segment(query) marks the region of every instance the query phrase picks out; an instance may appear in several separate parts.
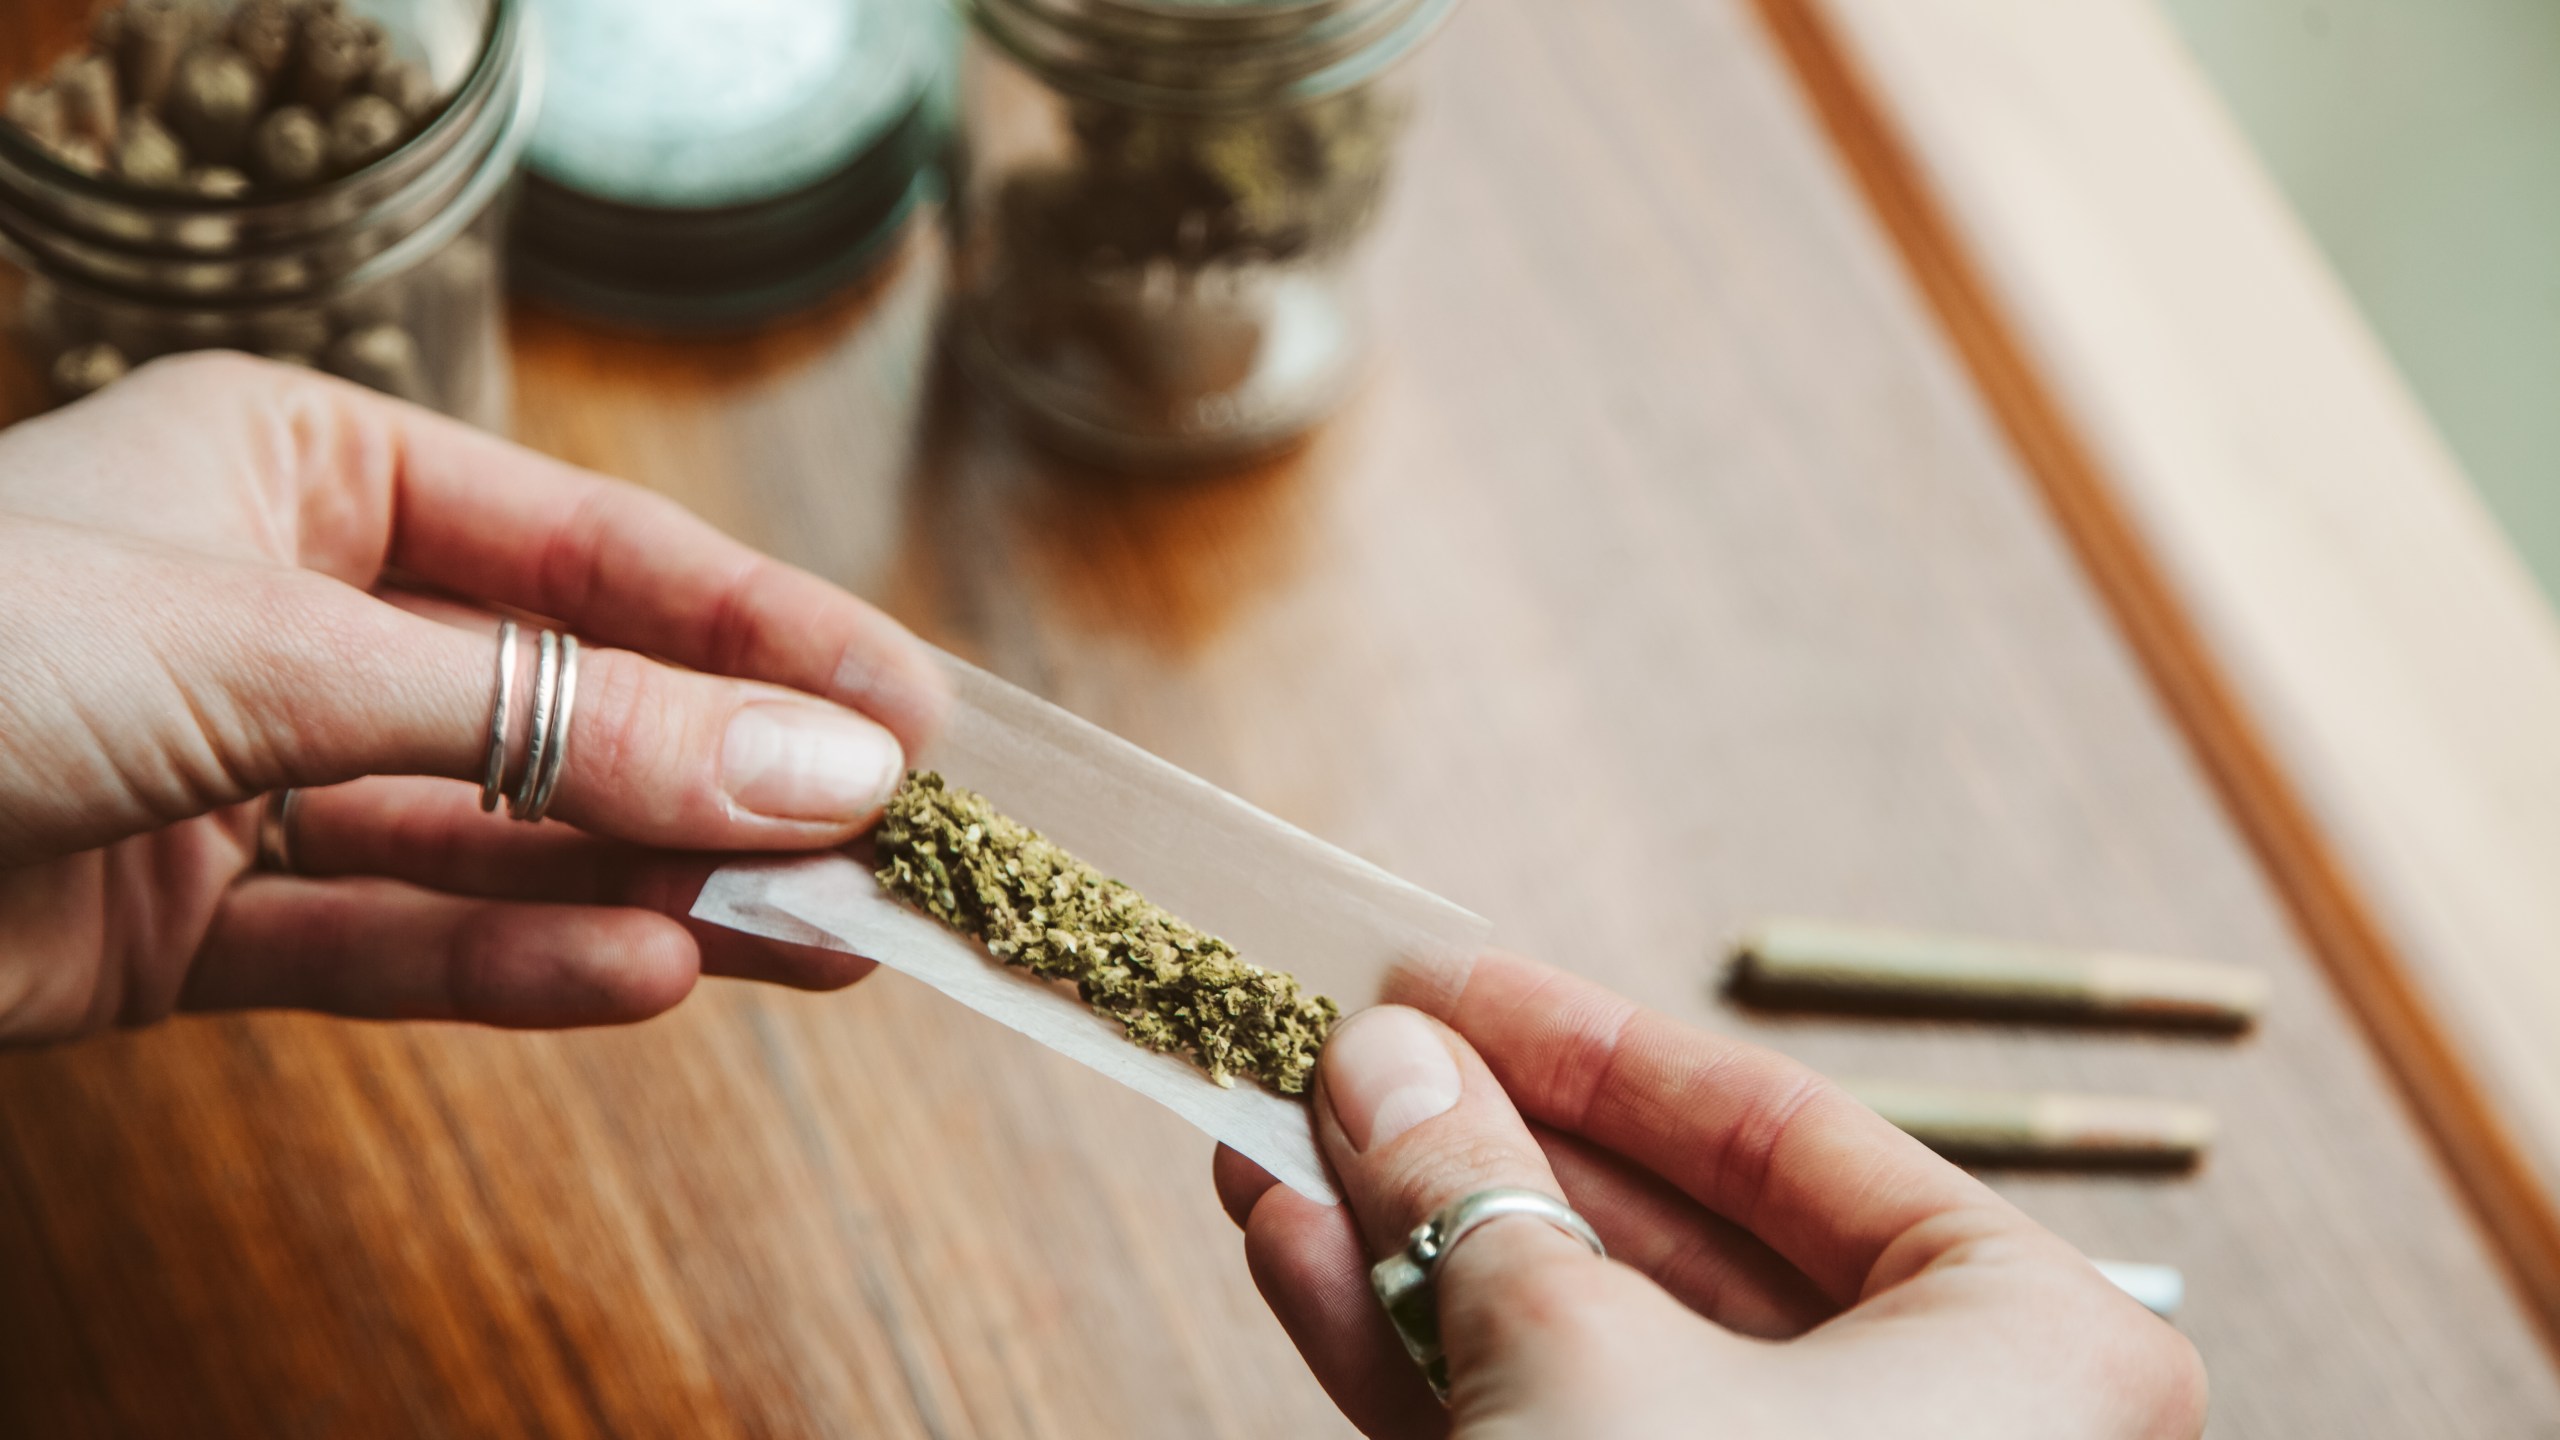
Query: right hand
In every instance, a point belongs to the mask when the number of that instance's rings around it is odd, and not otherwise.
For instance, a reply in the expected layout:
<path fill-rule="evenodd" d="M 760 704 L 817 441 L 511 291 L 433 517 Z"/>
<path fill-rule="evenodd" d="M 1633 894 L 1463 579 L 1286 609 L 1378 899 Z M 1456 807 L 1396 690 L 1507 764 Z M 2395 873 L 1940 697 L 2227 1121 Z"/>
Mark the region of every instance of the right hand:
<path fill-rule="evenodd" d="M 2107 1283 L 2077 1251 L 1802 1065 L 1758 1048 L 1682 1026 L 1579 979 L 1519 959 L 1488 955 L 1462 974 L 1402 980 L 1387 1005 L 1345 1020 L 1322 1053 L 1313 1101 L 1319 1138 L 1348 1198 L 1344 1207 L 1317 1205 L 1222 1149 L 1217 1181 L 1264 1296 L 1335 1401 L 1369 1436 L 1566 1437 L 1764 1436 L 2191 1437 L 2202 1429 L 2207 1384 L 2193 1346 Z M 1536 1219 L 1502 1218 L 1471 1234 L 1441 1265 L 1436 1282 L 1454 1392 L 1445 1413 L 1433 1401 L 1369 1292 L 1366 1271 L 1441 1204 L 1498 1185 L 1564 1196 L 1604 1237 L 1609 1261 Z"/>

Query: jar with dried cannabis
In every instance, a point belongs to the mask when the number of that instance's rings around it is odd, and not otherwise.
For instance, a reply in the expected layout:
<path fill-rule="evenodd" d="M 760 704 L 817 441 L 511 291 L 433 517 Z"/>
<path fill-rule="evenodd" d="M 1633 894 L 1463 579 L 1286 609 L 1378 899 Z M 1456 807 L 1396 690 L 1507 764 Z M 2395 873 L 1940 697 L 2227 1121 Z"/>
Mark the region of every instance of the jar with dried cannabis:
<path fill-rule="evenodd" d="M 1049 441 L 1117 463 L 1182 465 L 1239 461 L 1286 446 L 1337 407 L 1355 374 L 1366 336 L 1355 267 L 1376 214 L 1408 98 L 1397 62 L 1434 29 L 1454 0 L 965 0 L 973 31 L 963 70 L 962 140 L 954 205 L 956 345 L 965 362 Z"/>
<path fill-rule="evenodd" d="M 21 30 L 59 39 L 43 52 L 0 58 L 9 98 L 0 125 L 0 319 L 20 355 L 60 399 L 75 398 L 164 353 L 227 347 L 317 367 L 487 426 L 503 427 L 510 386 L 503 340 L 502 203 L 532 120 L 536 82 L 517 0 L 125 0 L 82 18 L 67 5 Z"/>

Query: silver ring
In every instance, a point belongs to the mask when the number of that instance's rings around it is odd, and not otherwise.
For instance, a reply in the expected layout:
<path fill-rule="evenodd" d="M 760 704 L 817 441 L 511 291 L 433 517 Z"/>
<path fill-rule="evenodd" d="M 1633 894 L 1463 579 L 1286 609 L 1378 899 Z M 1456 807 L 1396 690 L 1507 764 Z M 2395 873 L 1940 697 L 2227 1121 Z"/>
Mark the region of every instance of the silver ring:
<path fill-rule="evenodd" d="M 508 808 L 511 819 L 527 820 L 532 794 L 549 751 L 560 664 L 559 635 L 546 629 L 539 634 L 524 766 Z"/>
<path fill-rule="evenodd" d="M 550 744 L 537 773 L 529 758 L 526 782 L 531 794 L 520 818 L 528 822 L 539 822 L 549 810 L 564 768 L 570 733 L 570 722 L 577 685 L 580 649 L 575 636 L 561 635 L 560 640 L 559 678 L 551 709 Z"/>
<path fill-rule="evenodd" d="M 1587 1221 L 1561 1200 L 1538 1191 L 1516 1188 L 1497 1188 L 1475 1192 L 1438 1209 L 1411 1233 L 1404 1248 L 1372 1267 L 1371 1286 L 1409 1354 L 1444 1406 L 1448 1399 L 1448 1368 L 1440 1337 L 1435 1281 L 1439 1266 L 1463 1238 L 1491 1220 L 1516 1215 L 1541 1219 L 1586 1245 L 1596 1257 L 1606 1258 L 1605 1246 Z"/>
<path fill-rule="evenodd" d="M 293 845 L 293 824 L 300 797 L 299 789 L 288 788 L 267 795 L 261 809 L 256 832 L 256 869 L 273 873 L 290 875 L 297 873 Z"/>
<path fill-rule="evenodd" d="M 506 765 L 511 712 L 513 708 L 519 629 L 513 620 L 501 620 L 497 635 L 497 656 L 480 804 L 482 812 L 493 812 L 501 799 Z"/>
<path fill-rule="evenodd" d="M 546 630 L 539 633 L 531 703 L 528 714 L 528 743 L 523 767 L 509 801 L 510 818 L 537 824 L 550 808 L 564 769 L 579 666 L 579 645 L 574 637 Z"/>

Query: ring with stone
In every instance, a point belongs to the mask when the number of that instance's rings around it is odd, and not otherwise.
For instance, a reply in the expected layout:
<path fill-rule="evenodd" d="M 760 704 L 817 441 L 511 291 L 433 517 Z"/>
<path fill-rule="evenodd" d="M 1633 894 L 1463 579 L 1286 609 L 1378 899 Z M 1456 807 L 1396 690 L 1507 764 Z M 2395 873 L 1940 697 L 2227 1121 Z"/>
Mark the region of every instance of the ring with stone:
<path fill-rule="evenodd" d="M 1372 1267 L 1371 1286 L 1407 1351 L 1444 1406 L 1449 1396 L 1448 1366 L 1440 1338 L 1435 1279 L 1440 1264 L 1468 1234 L 1492 1220 L 1516 1215 L 1541 1219 L 1586 1245 L 1595 1256 L 1606 1258 L 1605 1246 L 1588 1222 L 1562 1200 L 1539 1191 L 1516 1188 L 1496 1188 L 1474 1192 L 1440 1208 L 1412 1231 L 1404 1247 Z"/>

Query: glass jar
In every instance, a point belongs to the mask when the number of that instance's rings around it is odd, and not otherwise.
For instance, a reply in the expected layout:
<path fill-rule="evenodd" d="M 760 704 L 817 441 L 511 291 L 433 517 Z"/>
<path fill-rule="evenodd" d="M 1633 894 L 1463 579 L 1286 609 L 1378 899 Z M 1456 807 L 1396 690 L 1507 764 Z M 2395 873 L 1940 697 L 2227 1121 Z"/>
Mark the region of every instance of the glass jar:
<path fill-rule="evenodd" d="M 104 166 L 15 123 L 0 124 L 0 318 L 22 356 L 67 400 L 111 381 L 126 368 L 172 352 L 229 347 L 320 368 L 493 429 L 505 427 L 511 385 L 503 335 L 503 202 L 535 110 L 539 77 L 516 0 L 360 0 L 343 11 L 422 78 L 406 140 L 340 178 L 293 187 L 245 188 L 264 155 L 190 169 L 183 181 L 134 184 L 120 152 Z M 195 10 L 189 54 L 226 43 L 232 12 Z M 288 60 L 255 104 L 264 115 L 300 84 Z M 43 55 L 9 79 L 24 93 L 45 83 Z M 103 51 L 119 75 L 131 74 L 127 56 Z M 135 110 L 125 107 L 123 132 L 133 134 Z"/>
<path fill-rule="evenodd" d="M 939 189 L 955 24 L 942 0 L 767 0 L 714 7 L 699 0 L 533 0 L 553 77 L 527 155 L 512 238 L 512 272 L 519 291 L 607 321 L 675 332 L 737 331 L 804 311 L 863 278 L 892 253 L 909 218 Z"/>
<path fill-rule="evenodd" d="M 1051 443 L 1119 465 L 1235 464 L 1286 447 L 1336 408 L 1356 377 L 1367 336 L 1357 272 L 1409 102 L 1403 72 L 1395 67 L 1444 18 L 1453 0 L 966 0 L 972 31 L 962 69 L 962 136 L 954 201 L 954 343 L 965 364 Z"/>

